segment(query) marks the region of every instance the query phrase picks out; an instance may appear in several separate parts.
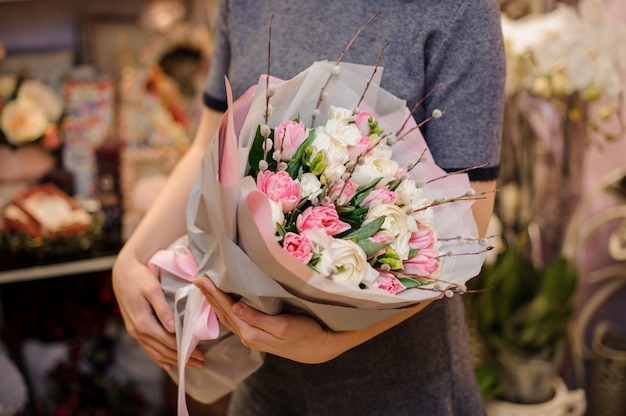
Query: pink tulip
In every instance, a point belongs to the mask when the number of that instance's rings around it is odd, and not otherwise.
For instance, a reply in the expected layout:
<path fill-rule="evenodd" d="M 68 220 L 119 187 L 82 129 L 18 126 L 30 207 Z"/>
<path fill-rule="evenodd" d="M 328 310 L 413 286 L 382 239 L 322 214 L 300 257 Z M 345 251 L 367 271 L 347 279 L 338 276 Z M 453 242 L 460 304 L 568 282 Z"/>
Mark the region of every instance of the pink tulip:
<path fill-rule="evenodd" d="M 283 242 L 283 249 L 295 258 L 301 261 L 303 263 L 307 265 L 313 256 L 313 251 L 311 243 L 307 236 L 303 234 L 298 234 L 290 232 L 285 234 Z"/>
<path fill-rule="evenodd" d="M 283 213 L 288 213 L 296 207 L 302 197 L 302 189 L 299 182 L 291 178 L 287 172 L 281 171 L 275 173 L 268 170 L 259 172 L 257 179 L 257 189 L 265 194 L 271 200 L 280 204 L 282 208 Z"/>
<path fill-rule="evenodd" d="M 332 206 L 316 206 L 307 208 L 296 220 L 296 226 L 299 232 L 312 229 L 323 229 L 329 235 L 333 236 L 351 229 L 350 225 L 340 220 L 336 209 Z"/>

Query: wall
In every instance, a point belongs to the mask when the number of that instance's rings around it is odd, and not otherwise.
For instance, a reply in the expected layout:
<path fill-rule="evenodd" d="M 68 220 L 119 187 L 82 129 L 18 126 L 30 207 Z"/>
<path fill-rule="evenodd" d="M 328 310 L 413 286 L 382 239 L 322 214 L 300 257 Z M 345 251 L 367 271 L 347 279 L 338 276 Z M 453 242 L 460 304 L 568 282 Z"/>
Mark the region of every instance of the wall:
<path fill-rule="evenodd" d="M 63 49 L 74 49 L 79 47 L 80 31 L 80 24 L 90 18 L 102 16 L 111 16 L 130 19 L 135 18 L 148 0 L 29 0 L 25 1 L 0 1 L 0 38 L 9 53 L 56 50 Z"/>

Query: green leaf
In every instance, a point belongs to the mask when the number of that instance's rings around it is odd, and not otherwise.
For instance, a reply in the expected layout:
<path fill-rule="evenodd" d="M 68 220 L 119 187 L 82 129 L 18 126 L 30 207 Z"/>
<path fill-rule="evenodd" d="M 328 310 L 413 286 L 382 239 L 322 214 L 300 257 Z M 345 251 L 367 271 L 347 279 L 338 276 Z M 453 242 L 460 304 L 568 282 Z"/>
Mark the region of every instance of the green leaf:
<path fill-rule="evenodd" d="M 414 248 L 409 251 L 408 257 L 409 259 L 416 255 L 421 249 L 417 248 Z"/>
<path fill-rule="evenodd" d="M 389 246 L 389 243 L 380 243 L 367 239 L 357 240 L 356 242 L 363 250 L 368 258 L 369 258 L 377 253 L 382 250 Z"/>
<path fill-rule="evenodd" d="M 266 157 L 263 147 L 265 140 L 260 132 L 260 124 L 256 130 L 255 136 L 248 158 L 248 163 L 250 167 L 251 175 L 256 178 L 259 170 L 258 167 L 260 161 L 264 159 L 271 162 L 271 157 L 273 149 L 268 152 Z M 269 138 L 273 139 L 274 131 L 272 128 Z"/>
<path fill-rule="evenodd" d="M 362 202 L 367 196 L 383 178 L 384 177 L 381 177 L 374 180 L 368 184 L 363 186 L 364 187 L 359 187 L 355 193 L 354 202 L 355 200 L 354 205 L 357 206 L 361 204 Z"/>
<path fill-rule="evenodd" d="M 315 137 L 315 129 L 311 129 L 309 133 L 308 138 L 303 141 L 294 154 L 293 158 L 288 162 L 287 172 L 292 179 L 298 177 L 298 174 L 301 169 L 303 161 L 303 156 L 305 152 L 305 149 L 309 147 Z"/>
<path fill-rule="evenodd" d="M 428 282 L 420 280 L 406 276 L 402 276 L 398 277 L 398 279 L 406 288 L 410 288 L 422 286 L 423 286 L 429 283 Z"/>
<path fill-rule="evenodd" d="M 377 233 L 380 229 L 385 219 L 385 215 L 378 218 L 357 229 L 341 235 L 340 238 L 352 239 L 357 242 L 368 238 Z"/>

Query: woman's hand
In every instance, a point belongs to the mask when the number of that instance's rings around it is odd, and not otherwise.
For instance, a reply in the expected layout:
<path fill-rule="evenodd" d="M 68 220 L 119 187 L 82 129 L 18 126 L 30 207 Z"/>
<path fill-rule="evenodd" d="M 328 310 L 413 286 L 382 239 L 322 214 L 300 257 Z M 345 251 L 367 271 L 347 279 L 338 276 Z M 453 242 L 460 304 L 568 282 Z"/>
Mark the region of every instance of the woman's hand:
<path fill-rule="evenodd" d="M 343 332 L 336 332 L 323 328 L 318 321 L 304 315 L 292 314 L 267 315 L 241 302 L 237 302 L 229 295 L 217 289 L 209 278 L 199 277 L 194 280 L 194 284 L 200 289 L 214 309 L 220 322 L 241 338 L 243 344 L 251 349 L 269 353 L 302 363 L 313 364 L 329 361 L 348 349 L 348 345 L 342 337 Z"/>
<path fill-rule="evenodd" d="M 393 317 L 360 330 L 348 331 L 333 331 L 322 327 L 318 321 L 304 315 L 292 314 L 267 315 L 241 302 L 236 302 L 232 297 L 216 288 L 209 278 L 202 277 L 194 279 L 194 284 L 200 289 L 214 309 L 220 322 L 240 337 L 243 344 L 252 349 L 265 352 L 295 361 L 308 364 L 314 364 L 326 362 L 381 333 L 418 312 L 430 303 L 424 302 Z"/>
<path fill-rule="evenodd" d="M 156 275 L 146 266 L 137 261 L 131 254 L 122 250 L 115 263 L 112 276 L 113 287 L 128 333 L 135 338 L 150 357 L 167 370 L 177 363 L 177 348 L 175 334 L 174 314 L 166 299 Z M 190 359 L 188 366 L 201 367 L 205 356 L 200 351 L 196 350 Z"/>

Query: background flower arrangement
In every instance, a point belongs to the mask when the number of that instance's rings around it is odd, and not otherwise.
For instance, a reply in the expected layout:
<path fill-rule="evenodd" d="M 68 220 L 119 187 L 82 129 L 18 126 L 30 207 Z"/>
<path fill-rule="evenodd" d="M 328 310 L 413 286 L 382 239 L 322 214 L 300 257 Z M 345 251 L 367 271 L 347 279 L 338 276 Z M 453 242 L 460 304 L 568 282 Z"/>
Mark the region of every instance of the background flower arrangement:
<path fill-rule="evenodd" d="M 45 147 L 51 150 L 57 149 L 61 142 L 57 127 L 63 113 L 63 100 L 52 88 L 40 80 L 21 76 L 16 74 L 0 74 L 0 138 L 4 143 L 14 147 L 21 147 L 42 140 Z"/>
<path fill-rule="evenodd" d="M 513 20 L 502 14 L 502 24 L 507 56 L 507 80 L 500 193 L 497 199 L 495 223 L 499 223 L 502 247 L 495 262 L 488 264 L 475 284 L 494 288 L 477 296 L 472 304 L 478 330 L 493 356 L 522 356 L 528 364 L 533 357 L 549 363 L 547 387 L 529 397 L 521 397 L 511 384 L 501 378 L 496 388 L 505 389 L 504 396 L 512 401 L 539 402 L 551 394 L 551 378 L 555 377 L 562 362 L 563 349 L 572 313 L 578 277 L 575 253 L 564 253 L 566 229 L 571 225 L 572 215 L 581 196 L 583 155 L 589 146 L 602 147 L 605 142 L 615 140 L 625 131 L 622 110 L 624 104 L 623 75 L 626 68 L 626 50 L 623 43 L 625 29 L 609 23 L 603 3 L 596 0 L 581 0 L 576 8 L 560 4 L 552 11 Z M 494 368 L 502 373 L 507 365 L 500 360 Z"/>

